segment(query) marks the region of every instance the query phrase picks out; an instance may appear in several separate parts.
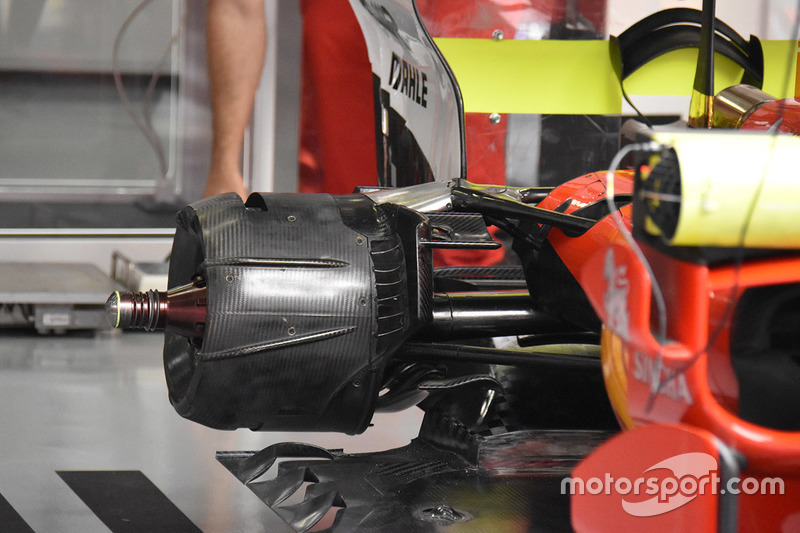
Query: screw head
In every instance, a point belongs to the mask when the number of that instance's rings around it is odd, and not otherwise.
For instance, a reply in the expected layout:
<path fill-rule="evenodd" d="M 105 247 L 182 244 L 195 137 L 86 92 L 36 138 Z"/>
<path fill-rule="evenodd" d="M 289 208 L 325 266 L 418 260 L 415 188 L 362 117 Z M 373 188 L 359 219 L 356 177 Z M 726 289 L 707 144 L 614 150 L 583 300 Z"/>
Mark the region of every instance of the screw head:
<path fill-rule="evenodd" d="M 496 41 L 500 41 L 504 39 L 504 32 L 500 29 L 495 29 L 492 33 L 492 39 Z"/>
<path fill-rule="evenodd" d="M 489 121 L 493 124 L 499 124 L 502 120 L 502 116 L 498 113 L 494 112 L 496 113 L 491 113 L 489 116 Z"/>

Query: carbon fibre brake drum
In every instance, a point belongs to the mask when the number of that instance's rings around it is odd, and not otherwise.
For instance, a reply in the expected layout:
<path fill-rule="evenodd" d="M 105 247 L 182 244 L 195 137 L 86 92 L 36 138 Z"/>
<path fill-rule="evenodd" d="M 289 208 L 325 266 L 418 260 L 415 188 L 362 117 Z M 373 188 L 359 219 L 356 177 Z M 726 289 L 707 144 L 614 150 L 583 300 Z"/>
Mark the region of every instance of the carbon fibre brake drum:
<path fill-rule="evenodd" d="M 335 197 L 324 194 L 252 194 L 245 207 L 237 195 L 229 194 L 202 200 L 183 209 L 178 215 L 169 271 L 169 288 L 183 285 L 199 273 L 207 285 L 207 318 L 202 342 L 193 344 L 183 337 L 166 332 L 164 362 L 171 403 L 181 416 L 217 429 L 250 428 L 254 430 L 363 432 L 371 419 L 385 364 L 413 328 L 416 313 L 410 311 L 416 297 L 409 296 L 405 255 L 414 258 L 416 271 L 417 250 L 407 250 L 395 230 L 399 220 L 425 228 L 425 217 L 393 205 L 378 206 L 362 195 Z"/>

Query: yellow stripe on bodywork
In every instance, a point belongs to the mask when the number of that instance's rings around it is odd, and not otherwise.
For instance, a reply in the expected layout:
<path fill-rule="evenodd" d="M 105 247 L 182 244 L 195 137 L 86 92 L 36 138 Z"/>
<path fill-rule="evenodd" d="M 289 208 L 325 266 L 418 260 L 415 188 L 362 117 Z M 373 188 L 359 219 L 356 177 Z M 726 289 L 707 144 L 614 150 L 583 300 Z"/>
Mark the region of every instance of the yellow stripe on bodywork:
<path fill-rule="evenodd" d="M 764 62 L 765 78 L 762 90 L 770 95 L 780 98 L 786 98 L 795 96 L 795 79 L 797 66 L 798 42 L 790 40 L 774 40 L 770 41 L 761 41 L 764 55 Z"/>
<path fill-rule="evenodd" d="M 610 54 L 610 42 L 606 40 L 572 41 L 553 40 L 509 40 L 436 38 L 435 42 L 450 65 L 460 86 L 466 113 L 567 114 L 617 114 L 621 112 L 621 92 Z M 625 88 L 629 95 L 691 95 L 698 49 L 679 49 L 658 57 L 632 74 L 625 82 Z M 793 96 L 797 50 L 796 41 L 762 41 L 765 61 L 764 91 L 779 98 Z M 740 82 L 743 71 L 734 62 L 716 54 L 715 85 L 717 91 Z"/>
<path fill-rule="evenodd" d="M 452 69 L 461 88 L 466 112 L 489 113 L 608 114 L 619 113 L 621 108 L 621 95 L 610 57 L 608 41 L 505 40 L 436 38 L 436 42 Z"/>

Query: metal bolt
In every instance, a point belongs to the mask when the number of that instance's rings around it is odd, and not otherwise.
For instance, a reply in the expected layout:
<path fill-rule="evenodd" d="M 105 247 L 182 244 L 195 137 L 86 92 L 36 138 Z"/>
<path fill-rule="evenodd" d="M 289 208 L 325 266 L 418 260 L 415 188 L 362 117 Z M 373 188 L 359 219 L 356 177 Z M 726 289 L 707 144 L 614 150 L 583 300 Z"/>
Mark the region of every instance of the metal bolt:
<path fill-rule="evenodd" d="M 492 124 L 496 124 L 495 125 L 500 123 L 502 119 L 502 117 L 500 114 L 495 112 L 496 113 L 491 113 L 489 116 L 489 120 Z"/>
<path fill-rule="evenodd" d="M 294 336 L 296 334 L 296 330 L 294 326 L 290 326 L 287 330 L 287 334 L 290 336 Z"/>
<path fill-rule="evenodd" d="M 359 236 L 355 239 L 356 244 L 360 246 L 364 244 L 365 241 L 363 237 Z"/>
<path fill-rule="evenodd" d="M 231 274 L 227 274 L 225 277 L 225 281 L 230 284 L 231 283 L 233 283 L 235 279 L 233 275 Z"/>
<path fill-rule="evenodd" d="M 422 521 L 444 526 L 460 522 L 470 521 L 473 517 L 468 513 L 457 510 L 447 505 L 438 505 L 434 507 L 427 507 L 418 509 L 413 513 L 415 518 Z"/>
<path fill-rule="evenodd" d="M 359 300 L 359 302 L 361 306 L 365 306 L 367 305 L 367 301 L 366 297 L 361 297 Z"/>
<path fill-rule="evenodd" d="M 495 29 L 492 34 L 492 38 L 496 41 L 500 41 L 504 39 L 504 32 L 500 29 Z"/>

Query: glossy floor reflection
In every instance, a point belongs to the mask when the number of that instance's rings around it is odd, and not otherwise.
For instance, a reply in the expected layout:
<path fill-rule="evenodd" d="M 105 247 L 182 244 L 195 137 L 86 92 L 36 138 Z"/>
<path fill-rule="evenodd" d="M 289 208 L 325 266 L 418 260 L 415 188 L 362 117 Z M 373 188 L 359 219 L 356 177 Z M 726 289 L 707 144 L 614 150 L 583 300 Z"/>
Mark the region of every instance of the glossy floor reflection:
<path fill-rule="evenodd" d="M 352 452 L 376 451 L 402 446 L 415 436 L 422 415 L 416 410 L 376 417 L 374 426 L 361 435 L 253 433 L 247 430 L 222 433 L 179 418 L 169 403 L 161 363 L 161 335 L 140 333 L 103 333 L 88 335 L 40 336 L 28 331 L 0 331 L 0 497 L 36 532 L 97 532 L 109 530 L 91 509 L 76 495 L 57 472 L 70 471 L 140 471 L 194 524 L 204 532 L 257 531 L 291 531 L 261 501 L 214 459 L 216 450 L 258 450 L 276 442 L 299 441 Z"/>

